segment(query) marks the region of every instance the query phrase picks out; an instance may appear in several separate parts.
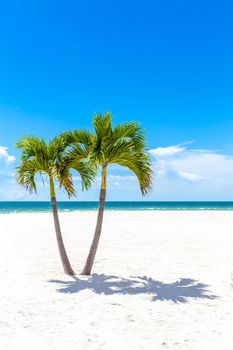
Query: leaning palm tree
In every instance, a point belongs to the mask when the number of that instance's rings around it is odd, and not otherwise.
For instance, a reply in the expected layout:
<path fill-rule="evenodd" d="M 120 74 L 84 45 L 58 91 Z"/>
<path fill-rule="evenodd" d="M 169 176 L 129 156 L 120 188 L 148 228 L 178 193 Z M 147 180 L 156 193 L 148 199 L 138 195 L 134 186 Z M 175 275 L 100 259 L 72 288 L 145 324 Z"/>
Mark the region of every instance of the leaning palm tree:
<path fill-rule="evenodd" d="M 31 136 L 27 136 L 16 142 L 16 147 L 22 149 L 20 165 L 17 168 L 17 182 L 25 188 L 30 193 L 37 191 L 35 176 L 39 173 L 44 181 L 43 176 L 46 175 L 49 181 L 50 193 L 57 243 L 64 271 L 67 275 L 74 275 L 75 273 L 72 268 L 67 255 L 62 236 L 60 226 L 57 208 L 57 204 L 55 190 L 55 181 L 58 181 L 60 188 L 63 188 L 67 193 L 69 197 L 75 196 L 76 192 L 72 181 L 71 168 L 77 170 L 81 176 L 83 188 L 87 189 L 90 187 L 93 176 L 93 174 L 90 170 L 88 164 L 78 159 L 78 157 L 74 160 L 66 153 L 66 144 L 62 137 L 58 136 L 53 139 L 47 144 L 43 139 Z"/>
<path fill-rule="evenodd" d="M 92 269 L 98 246 L 101 233 L 106 195 L 107 179 L 107 170 L 110 165 L 117 164 L 127 168 L 135 174 L 138 180 L 142 194 L 144 195 L 150 192 L 152 187 L 152 173 L 150 157 L 146 149 L 144 132 L 138 122 L 129 122 L 112 126 L 110 113 L 105 113 L 103 116 L 96 114 L 93 121 L 94 133 L 77 130 L 68 132 L 63 135 L 67 143 L 71 144 L 70 154 L 73 158 L 77 154 L 82 154 L 82 158 L 86 158 L 97 168 L 101 167 L 101 182 L 97 222 L 93 239 L 87 259 L 82 274 L 86 275 L 90 275 Z"/>

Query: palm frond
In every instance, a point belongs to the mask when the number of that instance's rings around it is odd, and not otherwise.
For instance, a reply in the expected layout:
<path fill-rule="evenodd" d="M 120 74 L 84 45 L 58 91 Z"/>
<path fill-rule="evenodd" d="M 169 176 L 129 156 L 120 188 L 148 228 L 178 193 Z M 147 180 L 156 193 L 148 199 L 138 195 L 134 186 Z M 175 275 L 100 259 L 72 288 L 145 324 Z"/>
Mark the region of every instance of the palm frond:
<path fill-rule="evenodd" d="M 107 136 L 111 137 L 112 133 L 112 128 L 111 121 L 112 119 L 111 114 L 110 112 L 106 112 L 103 116 L 96 114 L 95 113 L 93 121 L 93 125 L 95 132 L 95 133 L 98 139 L 102 139 L 103 137 Z"/>
<path fill-rule="evenodd" d="M 76 195 L 76 191 L 73 184 L 72 175 L 69 166 L 64 166 L 59 169 L 59 170 L 56 177 L 58 180 L 60 188 L 64 188 L 64 189 L 67 193 L 69 197 L 70 198 Z"/>
<path fill-rule="evenodd" d="M 88 190 L 91 186 L 91 184 L 96 174 L 96 167 L 94 163 L 90 161 L 90 154 L 92 147 L 92 138 L 93 136 L 91 132 L 83 130 L 76 130 L 65 132 L 60 135 L 63 138 L 66 145 L 66 156 L 62 159 L 67 162 L 68 166 L 78 172 L 81 178 L 82 182 L 82 189 Z"/>
<path fill-rule="evenodd" d="M 38 171 L 37 167 L 38 165 L 35 159 L 31 159 L 33 160 L 28 160 L 20 164 L 16 169 L 16 179 L 18 183 L 22 186 L 30 193 L 36 192 L 36 189 L 35 176 Z"/>
<path fill-rule="evenodd" d="M 71 159 L 76 160 L 88 159 L 89 155 L 89 151 L 81 144 L 74 144 L 70 146 L 66 153 Z"/>
<path fill-rule="evenodd" d="M 63 139 L 65 143 L 66 147 L 76 144 L 77 146 L 77 144 L 81 145 L 88 150 L 91 146 L 92 142 L 92 133 L 88 131 L 80 129 L 74 129 L 76 130 L 72 130 L 65 132 L 61 133 L 60 135 Z"/>
<path fill-rule="evenodd" d="M 143 153 L 131 153 L 133 152 L 126 154 L 125 152 L 124 157 L 115 158 L 112 164 L 117 164 L 126 168 L 127 168 L 135 174 L 138 180 L 142 194 L 144 195 L 149 194 L 152 190 L 152 179 L 153 173 L 149 154 Z"/>
<path fill-rule="evenodd" d="M 73 160 L 71 167 L 78 172 L 81 178 L 82 182 L 82 190 L 86 190 L 90 189 L 92 183 L 96 175 L 96 169 L 94 165 L 90 162 L 88 162 L 80 160 L 75 160 L 74 162 Z"/>
<path fill-rule="evenodd" d="M 28 160 L 32 157 L 38 157 L 42 160 L 46 160 L 47 158 L 47 147 L 46 143 L 43 139 L 33 136 L 26 136 L 22 138 L 16 143 L 16 148 L 21 148 L 21 160 L 24 161 Z"/>
<path fill-rule="evenodd" d="M 141 127 L 139 122 L 133 121 L 132 122 L 128 122 L 120 124 L 117 124 L 113 130 L 113 138 L 115 142 L 119 142 L 121 139 L 121 142 L 127 141 L 131 141 L 134 145 L 135 151 L 139 151 L 143 149 L 145 146 L 145 135 L 144 131 Z"/>
<path fill-rule="evenodd" d="M 66 149 L 66 145 L 64 139 L 59 135 L 50 140 L 50 141 L 47 146 L 47 148 L 48 158 L 51 160 L 56 160 L 62 158 L 63 155 Z"/>

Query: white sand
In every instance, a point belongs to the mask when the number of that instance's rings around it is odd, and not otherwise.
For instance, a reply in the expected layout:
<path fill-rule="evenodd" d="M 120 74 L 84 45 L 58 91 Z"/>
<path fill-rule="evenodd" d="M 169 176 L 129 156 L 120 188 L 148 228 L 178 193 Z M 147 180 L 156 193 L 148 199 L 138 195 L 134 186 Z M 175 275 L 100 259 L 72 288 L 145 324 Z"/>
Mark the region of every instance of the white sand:
<path fill-rule="evenodd" d="M 92 277 L 78 277 L 74 279 L 63 274 L 57 250 L 52 218 L 51 214 L 0 214 L 0 349 L 44 350 L 49 349 L 84 350 L 139 349 L 171 349 L 206 350 L 210 349 L 233 350 L 233 212 L 198 211 L 192 212 L 145 211 L 143 212 L 106 212 L 102 236 Z M 96 212 L 78 212 L 76 213 L 64 213 L 60 215 L 66 246 L 73 266 L 79 273 L 84 263 L 95 225 Z"/>

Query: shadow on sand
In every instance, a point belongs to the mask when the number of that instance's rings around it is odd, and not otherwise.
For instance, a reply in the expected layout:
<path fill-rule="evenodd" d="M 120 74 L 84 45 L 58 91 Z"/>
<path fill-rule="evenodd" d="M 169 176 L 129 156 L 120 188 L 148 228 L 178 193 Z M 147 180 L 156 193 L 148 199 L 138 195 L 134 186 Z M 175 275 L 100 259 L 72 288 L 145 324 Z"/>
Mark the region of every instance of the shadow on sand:
<path fill-rule="evenodd" d="M 139 277 L 141 276 L 127 278 L 123 278 L 118 276 L 111 276 L 94 274 L 86 279 L 80 279 L 76 277 L 72 277 L 72 281 L 52 280 L 48 282 L 58 284 L 62 287 L 58 289 L 58 292 L 63 293 L 78 293 L 84 290 L 90 290 L 97 294 L 112 295 L 148 295 L 151 301 L 172 301 L 175 303 L 183 303 L 187 302 L 189 298 L 214 299 L 218 297 L 209 293 L 208 285 L 204 284 L 192 279 L 184 278 L 172 283 L 164 283 L 145 276 Z"/>

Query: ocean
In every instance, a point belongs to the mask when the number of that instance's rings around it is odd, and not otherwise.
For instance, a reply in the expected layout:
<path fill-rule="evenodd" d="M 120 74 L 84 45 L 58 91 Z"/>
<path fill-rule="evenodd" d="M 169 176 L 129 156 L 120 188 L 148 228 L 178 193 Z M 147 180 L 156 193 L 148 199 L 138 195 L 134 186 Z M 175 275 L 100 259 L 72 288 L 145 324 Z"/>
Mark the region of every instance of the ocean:
<path fill-rule="evenodd" d="M 121 201 L 116 201 L 112 202 L 106 202 L 105 206 L 106 210 L 121 210 L 125 211 L 130 210 L 136 211 L 137 210 L 203 210 L 233 210 L 233 201 L 229 202 L 212 201 L 210 202 L 197 201 L 193 202 L 185 201 L 143 201 Z M 43 212 L 47 212 L 51 211 L 51 206 L 50 202 L 39 202 L 32 201 L 34 202 L 26 201 L 28 202 L 18 201 L 0 201 L 0 213 L 4 213 Z M 90 202 L 66 201 L 62 201 L 58 203 L 59 211 L 64 212 L 79 211 L 96 210 L 98 207 L 98 202 Z"/>

